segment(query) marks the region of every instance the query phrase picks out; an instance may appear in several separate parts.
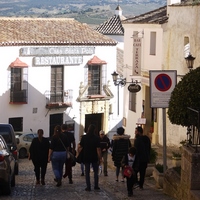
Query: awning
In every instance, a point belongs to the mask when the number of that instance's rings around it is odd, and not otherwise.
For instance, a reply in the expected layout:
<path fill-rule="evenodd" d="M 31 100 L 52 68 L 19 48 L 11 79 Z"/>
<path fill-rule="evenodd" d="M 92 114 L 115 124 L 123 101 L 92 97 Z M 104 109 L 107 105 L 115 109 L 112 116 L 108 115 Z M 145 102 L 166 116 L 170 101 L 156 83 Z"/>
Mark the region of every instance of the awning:
<path fill-rule="evenodd" d="M 98 65 L 107 64 L 106 62 L 100 59 L 96 56 L 95 56 L 86 63 L 89 65 L 96 65 L 94 64 Z"/>
<path fill-rule="evenodd" d="M 14 68 L 26 68 L 29 66 L 27 64 L 23 62 L 18 58 L 16 58 L 16 60 L 9 65 L 9 67 Z"/>

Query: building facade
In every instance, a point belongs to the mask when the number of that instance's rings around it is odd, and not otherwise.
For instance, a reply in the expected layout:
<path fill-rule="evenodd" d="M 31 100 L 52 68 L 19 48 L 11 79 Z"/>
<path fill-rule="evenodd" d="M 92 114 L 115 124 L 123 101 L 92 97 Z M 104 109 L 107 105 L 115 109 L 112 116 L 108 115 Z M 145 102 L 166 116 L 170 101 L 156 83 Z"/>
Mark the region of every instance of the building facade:
<path fill-rule="evenodd" d="M 181 80 L 181 77 L 185 75 L 188 71 L 186 64 L 185 59 L 190 52 L 196 58 L 195 61 L 194 68 L 198 67 L 199 59 L 199 38 L 200 24 L 198 20 L 199 18 L 200 8 L 199 3 L 194 4 L 194 2 L 188 1 L 168 1 L 166 6 L 165 6 L 142 15 L 127 19 L 122 22 L 125 31 L 124 40 L 124 62 L 123 75 L 129 82 L 134 81 L 138 81 L 141 86 L 141 91 L 133 94 L 128 91 L 126 86 L 124 91 L 125 95 L 124 100 L 124 118 L 126 131 L 134 137 L 134 132 L 135 128 L 138 124 L 144 126 L 144 133 L 152 137 L 152 143 L 162 145 L 163 141 L 163 117 L 162 108 L 151 108 L 150 74 L 150 70 L 175 70 L 177 73 L 177 82 Z M 180 142 L 186 139 L 187 135 L 187 128 L 171 124 L 166 113 L 166 127 L 167 145 L 173 145 L 180 146 Z"/>
<path fill-rule="evenodd" d="M 90 123 L 94 123 L 97 128 L 97 132 L 102 129 L 106 132 L 114 131 L 121 120 L 114 108 L 117 108 L 117 101 L 113 97 L 117 93 L 117 89 L 114 85 L 109 83 L 112 78 L 111 74 L 116 68 L 116 42 L 113 40 L 95 31 L 85 24 L 82 24 L 72 19 L 58 19 L 0 18 L 0 35 L 1 71 L 0 76 L 1 82 L 0 95 L 1 111 L 0 120 L 1 123 L 11 123 L 16 131 L 28 132 L 30 129 L 35 132 L 42 127 L 47 138 L 52 136 L 55 125 L 60 124 L 67 123 L 70 131 L 74 131 L 77 142 L 80 136 L 86 131 Z"/>

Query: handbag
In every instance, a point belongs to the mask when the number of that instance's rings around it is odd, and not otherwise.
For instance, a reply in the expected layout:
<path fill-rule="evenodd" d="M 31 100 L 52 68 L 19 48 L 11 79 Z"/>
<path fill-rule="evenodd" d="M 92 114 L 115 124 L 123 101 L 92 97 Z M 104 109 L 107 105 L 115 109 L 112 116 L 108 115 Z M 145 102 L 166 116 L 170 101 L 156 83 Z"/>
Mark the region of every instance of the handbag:
<path fill-rule="evenodd" d="M 79 153 L 77 157 L 76 158 L 76 162 L 80 164 L 84 162 L 83 155 L 84 155 L 83 148 Z"/>
<path fill-rule="evenodd" d="M 63 143 L 63 142 L 59 137 L 59 139 L 61 142 L 66 151 L 66 159 L 70 159 L 70 153 L 67 149 Z"/>
<path fill-rule="evenodd" d="M 124 169 L 123 173 L 124 177 L 128 177 L 129 178 L 132 176 L 133 172 L 133 171 L 132 167 L 129 166 L 125 166 Z"/>

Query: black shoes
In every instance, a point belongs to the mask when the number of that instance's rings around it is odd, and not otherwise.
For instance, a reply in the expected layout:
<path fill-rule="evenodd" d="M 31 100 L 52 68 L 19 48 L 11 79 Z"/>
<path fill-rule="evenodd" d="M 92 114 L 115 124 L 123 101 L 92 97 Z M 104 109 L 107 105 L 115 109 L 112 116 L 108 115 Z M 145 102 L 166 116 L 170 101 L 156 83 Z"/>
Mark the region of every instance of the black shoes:
<path fill-rule="evenodd" d="M 98 187 L 94 187 L 95 190 L 100 190 L 100 188 Z"/>
<path fill-rule="evenodd" d="M 57 184 L 55 185 L 58 187 L 60 187 L 62 184 L 61 180 L 58 180 Z"/>
<path fill-rule="evenodd" d="M 86 191 L 91 191 L 91 188 L 86 187 L 85 190 Z"/>
<path fill-rule="evenodd" d="M 45 181 L 43 180 L 41 180 L 41 184 L 44 185 L 45 185 Z"/>
<path fill-rule="evenodd" d="M 69 184 L 73 184 L 73 183 L 72 179 L 69 179 Z"/>

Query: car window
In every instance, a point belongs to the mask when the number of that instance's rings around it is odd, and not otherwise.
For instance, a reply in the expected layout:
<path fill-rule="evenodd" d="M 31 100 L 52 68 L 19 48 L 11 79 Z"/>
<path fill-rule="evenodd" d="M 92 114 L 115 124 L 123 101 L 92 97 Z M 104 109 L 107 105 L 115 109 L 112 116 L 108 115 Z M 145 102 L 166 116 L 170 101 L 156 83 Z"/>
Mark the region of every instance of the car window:
<path fill-rule="evenodd" d="M 27 134 L 27 135 L 23 137 L 23 140 L 28 142 L 32 142 L 32 141 L 34 137 L 34 135 L 32 134 Z"/>
<path fill-rule="evenodd" d="M 6 149 L 6 148 L 5 144 L 1 138 L 0 139 L 0 150 Z"/>
<path fill-rule="evenodd" d="M 12 142 L 10 130 L 8 127 L 0 127 L 0 133 L 3 137 L 6 143 L 11 143 Z"/>

